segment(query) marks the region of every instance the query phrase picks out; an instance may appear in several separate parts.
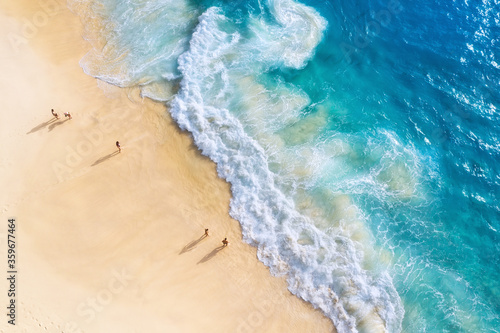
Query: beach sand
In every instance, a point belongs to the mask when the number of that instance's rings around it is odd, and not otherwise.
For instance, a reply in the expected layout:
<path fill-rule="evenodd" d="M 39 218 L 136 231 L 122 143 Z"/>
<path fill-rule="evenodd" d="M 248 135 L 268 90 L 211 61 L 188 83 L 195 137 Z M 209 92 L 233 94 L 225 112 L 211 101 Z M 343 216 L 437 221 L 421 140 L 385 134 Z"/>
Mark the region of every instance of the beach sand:
<path fill-rule="evenodd" d="M 84 74 L 78 63 L 89 48 L 81 33 L 82 27 L 79 19 L 68 10 L 63 2 L 53 0 L 29 1 L 25 0 L 0 4 L 1 47 L 2 53 L 0 87 L 3 93 L 0 105 L 0 185 L 0 209 L 1 213 L 0 254 L 4 275 L 7 270 L 7 219 L 16 219 L 16 326 L 9 325 L 7 316 L 1 315 L 0 332 L 333 332 L 334 328 L 330 320 L 288 291 L 285 279 L 271 276 L 268 269 L 256 259 L 256 249 L 242 242 L 239 223 L 228 216 L 230 185 L 217 178 L 214 162 L 201 155 L 188 134 L 180 131 L 168 115 L 165 106 L 140 97 L 136 90 L 112 87 Z M 2 312 L 7 312 L 9 282 L 3 277 L 0 287 Z M 223 237 L 229 238 L 230 246 L 221 248 Z M 118 153 L 114 143 L 119 139 L 123 152 Z M 52 107 L 61 117 L 56 121 L 50 112 Z M 210 237 L 202 238 L 205 227 L 210 229 Z M 71 112 L 73 119 L 64 118 L 63 112 Z"/>

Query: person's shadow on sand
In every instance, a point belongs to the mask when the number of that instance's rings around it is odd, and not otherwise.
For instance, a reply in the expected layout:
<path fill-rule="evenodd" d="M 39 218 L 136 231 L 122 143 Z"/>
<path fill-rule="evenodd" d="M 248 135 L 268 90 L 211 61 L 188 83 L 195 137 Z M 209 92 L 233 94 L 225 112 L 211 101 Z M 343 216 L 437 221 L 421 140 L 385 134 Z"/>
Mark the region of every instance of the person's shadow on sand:
<path fill-rule="evenodd" d="M 53 123 L 59 119 L 53 118 L 49 120 L 40 124 L 33 128 L 28 132 L 25 134 L 30 134 L 38 131 L 42 129 L 52 123 Z"/>
<path fill-rule="evenodd" d="M 185 246 L 184 247 L 180 252 L 179 255 L 192 250 L 203 240 L 208 237 L 206 235 L 202 235 L 199 239 L 192 241 Z"/>
<path fill-rule="evenodd" d="M 97 165 L 101 163 L 118 154 L 119 154 L 119 151 L 114 151 L 114 152 L 109 154 L 105 156 L 100 158 L 94 162 L 91 166 L 93 166 Z"/>
<path fill-rule="evenodd" d="M 53 123 L 48 127 L 49 131 L 49 132 L 53 130 L 56 127 L 61 125 L 70 119 L 65 119 L 65 120 Z"/>
<path fill-rule="evenodd" d="M 206 262 L 214 257 L 222 250 L 227 246 L 221 245 L 223 246 L 220 246 L 211 251 L 211 252 L 203 257 L 197 264 L 203 263 Z"/>

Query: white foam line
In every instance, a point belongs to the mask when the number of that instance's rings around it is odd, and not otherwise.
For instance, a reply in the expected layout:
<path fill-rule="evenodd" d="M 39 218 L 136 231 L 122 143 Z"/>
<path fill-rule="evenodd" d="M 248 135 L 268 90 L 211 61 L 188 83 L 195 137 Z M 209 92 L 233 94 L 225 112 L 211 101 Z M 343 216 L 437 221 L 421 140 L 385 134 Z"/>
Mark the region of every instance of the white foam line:
<path fill-rule="evenodd" d="M 238 120 L 226 109 L 220 109 L 210 105 L 210 99 L 203 95 L 204 79 L 213 75 L 214 71 L 223 71 L 221 59 L 238 45 L 240 37 L 238 33 L 225 33 L 218 28 L 226 19 L 217 8 L 210 8 L 199 18 L 199 23 L 190 41 L 190 49 L 179 58 L 179 68 L 183 76 L 180 90 L 171 104 L 171 114 L 180 127 L 191 132 L 197 145 L 204 154 L 216 162 L 219 176 L 231 183 L 233 196 L 230 206 L 230 215 L 241 222 L 244 240 L 258 247 L 258 258 L 268 266 L 273 274 L 287 274 L 289 287 L 292 292 L 322 310 L 334 323 L 339 332 L 377 331 L 400 332 L 403 312 L 399 297 L 389 276 L 383 273 L 376 277 L 371 276 L 361 268 L 363 254 L 358 251 L 352 240 L 341 235 L 331 237 L 315 227 L 308 219 L 297 212 L 292 201 L 285 197 L 274 184 L 274 175 L 269 171 L 267 158 L 263 149 L 247 135 Z M 308 235 L 312 243 L 301 245 L 298 241 L 304 235 Z M 325 259 L 318 263 L 318 251 L 327 249 Z"/>

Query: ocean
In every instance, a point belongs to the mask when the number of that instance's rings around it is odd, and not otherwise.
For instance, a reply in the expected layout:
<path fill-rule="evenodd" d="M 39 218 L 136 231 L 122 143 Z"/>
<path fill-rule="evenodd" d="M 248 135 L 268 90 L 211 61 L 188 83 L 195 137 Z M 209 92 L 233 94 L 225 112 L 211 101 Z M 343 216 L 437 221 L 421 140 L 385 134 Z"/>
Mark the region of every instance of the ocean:
<path fill-rule="evenodd" d="M 119 87 L 141 87 L 142 95 L 166 104 L 179 127 L 190 132 L 198 149 L 216 163 L 219 176 L 231 184 L 232 197 L 229 214 L 241 223 L 244 241 L 258 248 L 258 256 L 274 275 L 286 275 L 289 291 L 320 309 L 341 332 L 500 332 L 500 112 L 500 2 L 496 0 L 387 0 L 334 1 L 316 0 L 250 0 L 246 1 L 174 0 L 70 0 L 70 9 L 81 17 L 92 49 L 80 62 L 85 73 Z"/>

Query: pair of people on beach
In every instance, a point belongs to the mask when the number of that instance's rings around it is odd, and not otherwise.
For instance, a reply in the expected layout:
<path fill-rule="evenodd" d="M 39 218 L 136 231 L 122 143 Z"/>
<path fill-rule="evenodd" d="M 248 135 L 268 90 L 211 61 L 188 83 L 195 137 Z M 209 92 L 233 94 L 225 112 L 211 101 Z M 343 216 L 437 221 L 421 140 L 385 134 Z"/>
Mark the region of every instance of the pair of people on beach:
<path fill-rule="evenodd" d="M 51 112 L 53 116 L 57 119 L 59 119 L 59 118 L 58 114 L 53 110 L 55 109 L 51 109 Z M 72 119 L 72 117 L 70 113 L 69 112 L 65 112 L 64 114 L 65 118 L 68 117 L 70 119 Z"/>
<path fill-rule="evenodd" d="M 59 119 L 59 118 L 58 114 L 53 110 L 55 109 L 51 109 L 51 112 L 53 116 L 57 119 Z M 119 154 L 121 151 L 121 146 L 119 142 L 120 141 L 116 141 L 116 146 L 118 149 Z M 68 119 L 72 119 L 72 117 L 70 113 L 65 111 L 64 116 L 70 118 Z"/>
<path fill-rule="evenodd" d="M 51 112 L 53 116 L 57 119 L 59 119 L 59 118 L 58 114 L 53 110 L 55 109 L 51 109 Z M 116 141 L 116 146 L 118 149 L 119 154 L 121 151 L 121 146 L 119 142 L 120 141 Z M 70 113 L 65 111 L 64 116 L 70 118 L 68 119 L 72 119 L 72 117 Z"/>
<path fill-rule="evenodd" d="M 229 245 L 230 244 L 227 240 L 227 238 L 225 238 L 222 240 L 223 246 L 224 247 L 225 247 Z M 209 229 L 205 229 L 205 232 L 203 236 L 206 237 L 210 236 L 208 230 L 209 232 Z"/>

